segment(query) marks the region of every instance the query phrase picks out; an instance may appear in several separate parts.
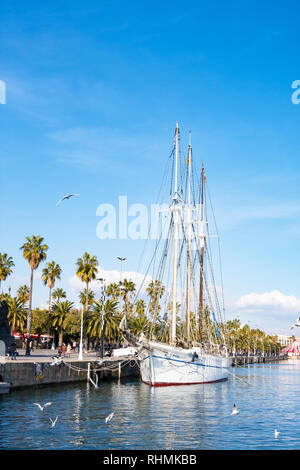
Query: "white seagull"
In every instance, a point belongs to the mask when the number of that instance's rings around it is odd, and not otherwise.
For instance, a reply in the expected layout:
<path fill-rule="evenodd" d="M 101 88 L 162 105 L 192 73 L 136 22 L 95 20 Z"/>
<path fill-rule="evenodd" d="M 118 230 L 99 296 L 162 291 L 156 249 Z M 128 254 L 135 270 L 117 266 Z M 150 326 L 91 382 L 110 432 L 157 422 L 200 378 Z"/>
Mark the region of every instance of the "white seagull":
<path fill-rule="evenodd" d="M 48 402 L 46 403 L 42 406 L 38 403 L 32 403 L 37 406 L 38 406 L 41 411 L 43 411 L 45 407 L 52 405 L 52 402 Z"/>
<path fill-rule="evenodd" d="M 51 423 L 51 428 L 54 428 L 58 418 L 57 416 L 54 421 L 50 418 L 49 418 L 52 424 Z"/>
<path fill-rule="evenodd" d="M 275 438 L 279 437 L 280 433 L 280 432 L 275 429 L 274 434 Z"/>
<path fill-rule="evenodd" d="M 60 365 L 63 360 L 62 358 L 53 357 L 53 361 L 50 365 L 50 366 L 59 365 Z"/>
<path fill-rule="evenodd" d="M 238 412 L 237 407 L 235 403 L 233 406 L 233 409 L 231 415 L 235 415 L 239 414 L 239 410 Z"/>
<path fill-rule="evenodd" d="M 106 425 L 109 421 L 110 422 L 114 415 L 114 412 L 112 412 L 112 413 L 108 415 L 105 419 L 105 420 Z"/>
<path fill-rule="evenodd" d="M 70 198 L 75 196 L 79 196 L 81 194 L 69 194 L 63 197 L 63 198 L 58 201 L 56 205 L 60 204 L 63 200 L 67 199 L 71 199 Z"/>

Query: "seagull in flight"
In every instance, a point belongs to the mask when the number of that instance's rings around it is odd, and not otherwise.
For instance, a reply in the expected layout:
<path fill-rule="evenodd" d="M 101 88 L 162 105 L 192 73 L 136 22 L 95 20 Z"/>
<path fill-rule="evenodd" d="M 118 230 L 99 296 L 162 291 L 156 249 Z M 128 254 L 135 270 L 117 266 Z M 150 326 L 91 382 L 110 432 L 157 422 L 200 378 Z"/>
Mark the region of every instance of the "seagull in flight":
<path fill-rule="evenodd" d="M 235 403 L 233 406 L 232 414 L 231 412 L 232 417 L 234 415 L 235 415 L 239 414 L 239 410 L 238 412 L 237 407 Z"/>
<path fill-rule="evenodd" d="M 52 402 L 48 402 L 46 403 L 42 406 L 38 403 L 32 403 L 37 406 L 38 406 L 41 411 L 43 411 L 45 407 L 52 405 Z"/>
<path fill-rule="evenodd" d="M 51 428 L 54 428 L 58 418 L 57 416 L 54 421 L 50 418 L 49 418 L 51 422 L 52 423 Z"/>
<path fill-rule="evenodd" d="M 275 438 L 279 437 L 280 433 L 280 432 L 275 429 L 274 434 Z"/>
<path fill-rule="evenodd" d="M 63 198 L 58 201 L 56 205 L 60 204 L 63 200 L 67 199 L 71 199 L 70 198 L 75 196 L 79 196 L 81 194 L 69 194 L 63 197 Z"/>
<path fill-rule="evenodd" d="M 114 412 L 112 412 L 112 413 L 108 415 L 105 419 L 105 422 L 106 424 L 110 422 L 114 415 Z"/>

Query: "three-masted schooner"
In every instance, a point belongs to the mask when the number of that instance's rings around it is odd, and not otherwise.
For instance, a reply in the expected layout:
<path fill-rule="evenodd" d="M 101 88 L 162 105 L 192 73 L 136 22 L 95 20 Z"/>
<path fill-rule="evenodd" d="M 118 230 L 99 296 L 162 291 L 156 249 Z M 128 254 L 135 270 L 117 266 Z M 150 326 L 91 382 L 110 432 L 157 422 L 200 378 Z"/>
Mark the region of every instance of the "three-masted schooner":
<path fill-rule="evenodd" d="M 214 303 L 209 292 L 209 280 L 205 273 L 205 265 L 211 262 L 205 262 L 205 254 L 209 253 L 208 240 L 210 236 L 206 219 L 205 192 L 206 177 L 203 164 L 199 185 L 198 204 L 195 196 L 192 151 L 191 138 L 189 144 L 185 170 L 185 188 L 183 183 L 180 164 L 179 127 L 177 121 L 172 149 L 171 176 L 171 195 L 168 208 L 169 224 L 163 247 L 162 260 L 159 264 L 159 273 L 156 281 L 158 288 L 165 291 L 166 312 L 161 322 L 160 331 L 149 330 L 141 333 L 138 338 L 128 330 L 126 314 L 121 320 L 120 329 L 129 343 L 137 349 L 142 381 L 153 386 L 182 385 L 214 382 L 227 379 L 231 362 L 228 356 L 225 340 L 225 334 L 222 328 L 222 315 L 218 300 Z M 160 307 L 157 301 L 152 301 L 152 326 L 157 318 Z M 185 311 L 184 328 L 179 331 L 178 320 L 179 308 Z M 162 288 L 163 282 L 167 277 L 170 281 L 170 288 Z M 162 297 L 158 291 L 157 300 Z M 214 285 L 214 294 L 218 294 Z M 158 238 L 161 243 L 164 238 Z M 179 281 L 183 283 L 179 288 Z M 177 302 L 182 298 L 182 303 Z"/>

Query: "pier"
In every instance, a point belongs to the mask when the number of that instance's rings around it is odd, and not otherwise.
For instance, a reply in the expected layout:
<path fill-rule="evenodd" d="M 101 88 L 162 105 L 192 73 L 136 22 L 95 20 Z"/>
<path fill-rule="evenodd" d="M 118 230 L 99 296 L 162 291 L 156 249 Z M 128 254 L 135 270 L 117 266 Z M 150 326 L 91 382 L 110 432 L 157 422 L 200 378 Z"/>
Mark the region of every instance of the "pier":
<path fill-rule="evenodd" d="M 0 394 L 7 393 L 11 390 L 15 390 L 25 388 L 76 382 L 89 382 L 97 388 L 101 387 L 101 382 L 108 380 L 115 379 L 119 380 L 126 377 L 139 377 L 139 363 L 137 357 L 133 356 L 99 358 L 95 353 L 85 353 L 82 361 L 78 360 L 78 354 L 73 352 L 60 360 L 53 360 L 53 351 L 47 350 L 36 350 L 29 356 L 24 356 L 24 351 L 14 360 L 7 358 L 5 363 L 0 364 Z M 238 356 L 232 357 L 232 367 L 274 362 L 286 360 L 286 356 Z"/>
<path fill-rule="evenodd" d="M 15 390 L 30 387 L 36 387 L 48 385 L 86 381 L 90 382 L 96 386 L 99 386 L 101 381 L 112 379 L 120 379 L 124 377 L 139 377 L 139 368 L 137 359 L 133 356 L 98 358 L 95 353 L 84 354 L 82 361 L 78 360 L 78 354 L 72 353 L 67 357 L 62 358 L 62 360 L 53 359 L 50 350 L 36 350 L 29 356 L 19 355 L 16 360 L 7 358 L 5 363 L 0 363 L 0 393 L 6 393 L 10 390 Z"/>
<path fill-rule="evenodd" d="M 243 356 L 237 355 L 232 357 L 232 365 L 233 367 L 237 366 L 241 366 L 250 364 L 254 364 L 267 363 L 280 361 L 285 360 L 287 360 L 287 356 L 282 356 L 277 355 L 273 356 L 263 356 L 259 355 L 253 356 L 246 356 L 248 355 Z"/>

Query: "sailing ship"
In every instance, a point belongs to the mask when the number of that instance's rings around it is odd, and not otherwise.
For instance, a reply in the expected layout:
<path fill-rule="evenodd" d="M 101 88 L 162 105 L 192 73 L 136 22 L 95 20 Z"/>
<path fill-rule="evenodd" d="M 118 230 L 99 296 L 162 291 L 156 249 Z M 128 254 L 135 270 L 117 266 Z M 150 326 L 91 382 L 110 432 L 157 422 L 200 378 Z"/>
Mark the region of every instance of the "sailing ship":
<path fill-rule="evenodd" d="M 197 178 L 194 167 L 190 134 L 186 163 L 183 166 L 178 122 L 177 121 L 169 162 L 170 190 L 168 207 L 165 211 L 165 224 L 158 239 L 153 260 L 158 258 L 158 247 L 161 246 L 161 256 L 152 286 L 153 293 L 149 308 L 152 319 L 151 328 L 144 331 L 137 337 L 128 329 L 127 315 L 125 314 L 120 324 L 120 330 L 130 345 L 136 348 L 140 364 L 141 381 L 153 386 L 183 385 L 215 382 L 227 379 L 231 365 L 226 345 L 226 337 L 221 309 L 213 274 L 211 270 L 210 237 L 207 215 L 206 177 L 203 163 L 201 171 L 201 177 Z M 163 301 L 165 312 L 162 319 L 160 316 Z M 184 318 L 182 322 L 177 321 L 181 312 Z M 209 268 L 210 276 L 206 274 L 205 268 Z M 159 319 L 160 328 L 156 327 Z M 212 288 L 214 296 L 210 293 Z"/>

